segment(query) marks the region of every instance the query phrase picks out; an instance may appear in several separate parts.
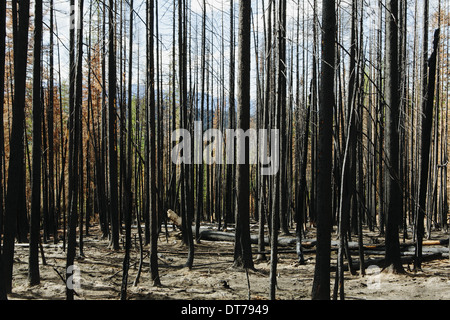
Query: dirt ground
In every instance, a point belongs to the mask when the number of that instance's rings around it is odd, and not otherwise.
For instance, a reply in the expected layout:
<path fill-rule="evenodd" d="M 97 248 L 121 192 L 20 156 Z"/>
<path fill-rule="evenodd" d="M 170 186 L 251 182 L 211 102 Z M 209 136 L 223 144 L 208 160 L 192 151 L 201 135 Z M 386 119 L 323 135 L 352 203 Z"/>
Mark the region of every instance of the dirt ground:
<path fill-rule="evenodd" d="M 158 287 L 151 286 L 149 271 L 148 247 L 144 247 L 144 262 L 140 280 L 137 286 L 132 285 L 139 266 L 139 253 L 138 238 L 134 236 L 136 227 L 133 231 L 133 246 L 131 256 L 131 266 L 129 274 L 128 298 L 135 300 L 173 299 L 192 300 L 245 300 L 249 298 L 257 300 L 268 299 L 270 261 L 255 261 L 255 270 L 244 271 L 233 269 L 233 242 L 203 240 L 195 246 L 194 267 L 190 270 L 183 267 L 187 254 L 187 249 L 181 243 L 179 232 L 169 227 L 168 238 L 162 233 L 159 240 L 159 271 L 162 285 Z M 450 300 L 450 263 L 447 257 L 424 262 L 422 272 L 414 273 L 409 269 L 410 265 L 404 264 L 406 274 L 399 275 L 382 272 L 375 265 L 367 268 L 367 276 L 361 277 L 358 270 L 355 275 L 345 272 L 345 292 L 347 300 Z M 76 300 L 104 300 L 119 299 L 122 276 L 122 267 L 124 250 L 114 251 L 108 248 L 108 240 L 101 238 L 98 228 L 94 225 L 89 236 L 84 236 L 84 256 L 76 258 L 76 267 L 79 272 L 75 282 Z M 15 253 L 13 288 L 8 299 L 40 299 L 44 300 L 65 299 L 65 285 L 56 270 L 63 275 L 66 262 L 62 244 L 44 243 L 45 265 L 40 265 L 41 284 L 31 287 L 27 284 L 28 256 L 28 245 L 17 245 Z M 311 250 L 305 253 L 306 264 L 300 266 L 297 262 L 294 247 L 280 247 L 277 280 L 277 299 L 284 300 L 310 299 L 314 271 L 315 255 Z M 365 233 L 364 242 L 374 241 L 376 234 Z M 447 235 L 436 230 L 434 237 L 444 239 Z M 315 229 L 311 228 L 304 238 L 313 238 Z M 365 261 L 381 257 L 366 253 Z M 332 252 L 332 266 L 336 265 L 336 251 Z M 331 290 L 333 290 L 335 271 L 331 272 Z M 253 252 L 257 251 L 257 245 L 253 245 Z M 381 237 L 374 242 L 383 242 Z M 357 258 L 356 250 L 353 259 Z M 255 224 L 252 231 L 256 232 Z"/>

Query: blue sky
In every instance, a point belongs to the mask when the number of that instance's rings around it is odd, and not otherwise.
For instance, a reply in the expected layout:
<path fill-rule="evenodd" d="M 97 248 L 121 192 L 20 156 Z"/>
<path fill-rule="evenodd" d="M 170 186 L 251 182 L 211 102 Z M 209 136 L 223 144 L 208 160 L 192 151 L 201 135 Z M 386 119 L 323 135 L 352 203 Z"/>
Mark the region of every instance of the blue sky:
<path fill-rule="evenodd" d="M 225 69 L 224 82 L 226 91 L 228 87 L 229 43 L 229 0 L 207 0 L 207 26 L 209 54 L 213 61 L 214 78 L 218 81 L 221 77 L 220 72 L 220 63 L 222 59 L 222 51 L 224 56 Z M 172 30 L 173 8 L 174 2 L 170 0 L 159 0 L 158 4 L 159 16 L 159 28 L 164 80 L 167 84 L 172 55 Z M 145 20 L 145 0 L 134 0 L 134 8 L 136 12 L 133 42 L 133 57 L 135 66 L 133 83 L 137 82 L 137 72 L 139 69 L 141 82 L 145 77 L 145 25 L 141 19 Z M 68 56 L 67 49 L 69 41 L 69 0 L 55 0 L 56 20 L 59 39 L 61 43 L 62 79 L 68 79 Z M 203 0 L 187 0 L 190 4 L 191 28 L 191 57 L 194 69 L 200 65 L 200 57 L 201 17 Z M 367 45 L 371 33 L 376 26 L 378 11 L 378 0 L 366 0 L 364 8 L 364 41 Z M 414 44 L 412 38 L 414 27 L 414 3 L 418 4 L 417 26 L 418 30 L 422 30 L 422 14 L 423 0 L 409 0 L 408 5 L 408 32 L 410 36 L 408 40 L 409 52 L 411 52 Z M 288 28 L 287 33 L 288 39 L 288 56 L 289 54 L 289 43 L 294 45 L 296 40 L 295 31 L 297 20 L 297 1 L 287 0 Z M 259 29 L 259 39 L 261 46 L 263 43 L 263 19 L 265 12 L 262 7 L 263 0 L 252 0 L 253 14 L 253 27 Z M 343 16 L 342 24 L 343 46 L 350 35 L 349 25 L 350 0 L 338 2 Z M 302 20 L 303 13 L 302 9 L 305 9 L 306 31 L 309 40 L 311 42 L 312 0 L 304 0 L 300 5 L 300 19 Z M 85 37 L 87 34 L 90 1 L 97 3 L 98 0 L 85 0 L 84 11 L 84 17 Z M 124 15 L 128 21 L 129 13 L 129 0 L 123 0 Z M 437 0 L 430 0 L 430 15 L 437 10 Z M 126 31 L 122 43 L 128 53 L 129 38 Z M 256 64 L 255 55 L 253 55 L 252 66 L 254 78 L 256 79 Z M 238 0 L 234 0 L 235 4 L 235 25 L 237 29 Z M 252 85 L 252 95 L 255 96 L 256 80 Z M 300 38 L 299 50 L 302 51 L 302 39 Z M 318 13 L 321 9 L 321 1 L 318 1 Z M 311 46 L 307 46 L 307 50 L 312 55 Z M 222 47 L 222 32 L 224 36 L 224 47 Z M 421 39 L 419 35 L 418 44 L 421 48 Z M 43 9 L 48 8 L 48 2 L 46 2 Z M 297 50 L 295 45 L 293 52 L 294 56 Z M 137 64 L 137 54 L 141 63 Z M 433 31 L 430 27 L 430 39 Z M 214 33 L 211 44 L 211 33 Z M 442 5 L 445 6 L 446 1 L 442 1 Z M 265 0 L 266 8 L 269 1 Z M 45 18 L 48 20 L 48 13 Z"/>

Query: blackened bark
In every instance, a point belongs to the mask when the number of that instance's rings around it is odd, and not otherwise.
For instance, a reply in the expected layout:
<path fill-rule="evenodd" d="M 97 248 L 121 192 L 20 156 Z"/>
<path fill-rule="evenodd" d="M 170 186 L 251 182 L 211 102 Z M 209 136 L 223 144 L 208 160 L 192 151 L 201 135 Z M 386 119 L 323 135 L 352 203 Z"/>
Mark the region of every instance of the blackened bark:
<path fill-rule="evenodd" d="M 288 192 L 286 192 L 288 187 L 287 170 L 288 159 L 287 140 L 287 126 L 286 103 L 286 77 L 287 71 L 286 64 L 286 0 L 279 0 L 278 21 L 278 54 L 278 77 L 277 104 L 279 109 L 280 119 L 279 127 L 280 131 L 280 163 L 279 170 L 280 174 L 279 187 L 280 200 L 279 205 L 279 210 L 280 228 L 283 234 L 289 234 L 287 217 L 289 208 L 288 203 Z"/>
<path fill-rule="evenodd" d="M 3 125 L 4 117 L 3 115 L 4 111 L 4 100 L 5 90 L 0 90 L 0 235 L 3 235 L 4 196 L 4 178 L 3 173 L 5 169 L 4 144 L 4 123 Z M 6 37 L 6 1 L 3 1 L 0 5 L 0 88 L 5 88 L 5 59 Z"/>
<path fill-rule="evenodd" d="M 199 120 L 203 123 L 204 119 L 205 88 L 206 56 L 206 0 L 203 0 L 202 32 L 202 41 L 201 45 L 202 49 L 201 68 L 201 105 L 200 118 Z M 195 238 L 198 243 L 200 240 L 200 223 L 203 216 L 203 190 L 204 186 L 203 177 L 204 176 L 203 167 L 202 154 L 199 154 L 200 159 L 201 163 L 198 167 L 198 173 L 197 196 L 197 208 L 195 222 Z M 203 133 L 203 125 L 202 123 L 202 135 Z"/>
<path fill-rule="evenodd" d="M 130 28 L 129 35 L 129 45 L 130 51 L 129 56 L 128 89 L 128 118 L 127 141 L 127 168 L 126 172 L 125 205 L 126 207 L 124 211 L 125 229 L 125 254 L 123 262 L 123 272 L 121 292 L 120 300 L 126 300 L 127 296 L 128 274 L 130 263 L 131 237 L 132 209 L 132 154 L 131 150 L 132 130 L 132 57 L 133 31 L 133 0 L 130 0 L 130 19 L 129 24 Z M 139 220 L 137 224 L 140 224 Z"/>
<path fill-rule="evenodd" d="M 47 113 L 48 131 L 48 152 L 49 190 L 49 212 L 50 226 L 54 239 L 55 244 L 58 240 L 57 233 L 58 226 L 57 225 L 57 218 L 55 210 L 55 191 L 56 189 L 55 182 L 54 149 L 54 36 L 53 32 L 54 26 L 54 1 L 50 0 L 50 36 L 49 61 L 50 65 L 49 78 L 49 101 Z"/>
<path fill-rule="evenodd" d="M 386 200 L 387 204 L 386 225 L 386 236 L 385 234 L 386 248 L 385 259 L 386 267 L 395 272 L 402 272 L 403 270 L 400 258 L 400 251 L 398 229 L 401 222 L 402 212 L 400 199 L 402 195 L 400 187 L 399 174 L 399 136 L 398 127 L 400 102 L 399 97 L 398 41 L 398 0 L 391 0 L 387 2 L 386 59 L 386 89 L 385 93 L 386 107 L 386 134 L 385 138 L 386 160 Z"/>
<path fill-rule="evenodd" d="M 0 90 L 0 236 L 4 235 L 3 234 L 3 230 L 4 198 L 3 199 L 4 194 L 3 189 L 4 179 L 3 175 L 4 167 L 4 131 L 3 122 L 4 100 L 4 94 L 5 90 Z M 6 1 L 2 1 L 0 4 L 0 88 L 4 88 L 5 80 L 5 63 L 6 19 Z M 6 300 L 7 298 L 5 284 L 5 277 L 0 277 L 0 300 Z M 5 271 L 3 268 L 3 257 L 0 251 L 0 273 L 5 275 Z"/>
<path fill-rule="evenodd" d="M 149 208 L 150 212 L 150 269 L 153 285 L 159 285 L 160 281 L 158 269 L 157 247 L 158 233 L 158 223 L 156 181 L 156 152 L 155 137 L 156 133 L 155 118 L 156 107 L 155 100 L 155 79 L 154 56 L 154 44 L 153 40 L 154 28 L 154 0 L 150 0 L 147 7 L 149 52 L 148 51 L 149 73 L 149 99 L 148 103 L 149 113 L 148 134 L 150 150 L 149 166 L 150 190 Z"/>
<path fill-rule="evenodd" d="M 234 9 L 234 0 L 230 0 L 230 55 L 229 78 L 229 104 L 228 117 L 229 115 L 228 125 L 229 129 L 235 129 L 235 35 L 234 26 L 235 22 Z M 235 174 L 235 167 L 234 163 L 226 165 L 226 207 L 224 221 L 224 228 L 226 228 L 228 223 L 232 222 L 233 220 L 235 206 L 234 205 L 235 194 L 234 190 Z M 231 141 L 227 141 L 227 143 L 232 143 Z M 226 162 L 231 161 L 229 158 Z"/>
<path fill-rule="evenodd" d="M 71 134 L 71 154 L 72 158 L 68 161 L 71 174 L 70 190 L 69 194 L 70 198 L 69 225 L 68 232 L 68 244 L 66 264 L 66 300 L 73 300 L 74 296 L 73 279 L 74 281 L 74 263 L 76 252 L 76 230 L 77 226 L 79 205 L 78 206 L 79 196 L 79 189 L 80 183 L 79 179 L 80 169 L 79 153 L 82 141 L 80 141 L 81 125 L 82 84 L 82 57 L 83 47 L 82 42 L 83 36 L 82 32 L 83 14 L 83 10 L 84 0 L 79 0 L 78 13 L 79 24 L 76 26 L 77 30 L 77 38 L 76 59 L 75 64 L 70 67 L 74 75 L 70 77 L 74 84 L 74 108 L 73 112 L 70 116 L 73 127 Z M 74 31 L 75 25 L 72 25 L 72 31 Z"/>
<path fill-rule="evenodd" d="M 304 220 L 306 216 L 306 200 L 307 196 L 306 189 L 307 178 L 308 152 L 309 131 L 311 101 L 306 109 L 306 117 L 304 126 L 303 139 L 303 145 L 301 165 L 299 183 L 298 181 L 297 189 L 295 218 L 296 224 L 296 249 L 299 263 L 304 265 L 304 258 L 302 248 L 302 231 Z"/>
<path fill-rule="evenodd" d="M 335 104 L 334 93 L 335 38 L 336 20 L 335 5 L 335 1 L 331 0 L 324 0 L 322 7 L 322 26 L 323 30 L 322 39 L 322 65 L 321 84 L 318 120 L 319 125 L 317 163 L 317 248 L 316 261 L 312 293 L 312 299 L 330 299 L 330 261 L 332 218 L 332 194 L 331 185 L 332 141 L 333 109 Z"/>
<path fill-rule="evenodd" d="M 422 108 L 423 112 L 421 146 L 422 144 L 421 159 L 420 186 L 419 201 L 419 207 L 416 230 L 416 245 L 414 266 L 416 270 L 421 270 L 422 254 L 422 243 L 424 235 L 424 221 L 426 206 L 426 200 L 428 181 L 429 157 L 431 140 L 431 134 L 433 123 L 433 110 L 435 90 L 436 62 L 437 49 L 439 40 L 440 31 L 438 28 L 434 34 L 433 51 L 428 61 L 428 89 L 423 100 Z"/>
<path fill-rule="evenodd" d="M 109 59 L 108 63 L 109 71 L 108 94 L 109 128 L 109 166 L 110 200 L 111 237 L 111 247 L 115 250 L 119 250 L 119 219 L 118 196 L 118 166 L 117 143 L 117 128 L 116 105 L 116 84 L 117 80 L 116 69 L 116 52 L 115 43 L 116 37 L 115 35 L 114 0 L 109 0 Z"/>
<path fill-rule="evenodd" d="M 238 95 L 237 128 L 246 131 L 250 128 L 250 79 L 251 51 L 251 3 L 248 1 L 241 0 L 239 4 L 238 61 Z M 246 140 L 244 151 L 238 145 L 237 150 L 237 158 L 241 160 L 240 156 L 245 153 L 245 164 L 236 164 L 236 173 L 237 207 L 236 218 L 237 227 L 241 231 L 235 241 L 240 243 L 240 251 L 235 259 L 234 263 L 235 267 L 254 268 L 252 257 L 250 238 L 249 213 L 249 144 Z"/>
<path fill-rule="evenodd" d="M 20 211 L 24 209 L 21 195 L 23 191 L 25 182 L 23 178 L 25 176 L 24 157 L 24 135 L 26 76 L 27 59 L 28 37 L 29 15 L 30 0 L 25 0 L 20 2 L 19 11 L 17 12 L 18 0 L 12 0 L 13 13 L 14 61 L 14 96 L 12 112 L 12 120 L 10 142 L 10 156 L 8 174 L 8 181 L 5 208 L 4 226 L 3 257 L 5 284 L 7 293 L 11 293 L 12 283 L 13 260 L 14 252 L 14 243 L 17 227 L 17 217 L 21 214 Z"/>
<path fill-rule="evenodd" d="M 40 184 L 41 180 L 41 119 L 42 112 L 41 99 L 41 52 L 42 30 L 42 0 L 36 0 L 35 5 L 35 20 L 34 43 L 33 82 L 33 143 L 32 156 L 33 160 L 32 165 L 32 183 L 30 227 L 29 261 L 28 278 L 29 284 L 33 286 L 39 284 L 40 280 L 38 254 L 38 246 L 40 234 L 40 212 L 41 188 Z"/>
<path fill-rule="evenodd" d="M 110 235 L 109 222 L 109 212 L 108 197 L 109 193 L 107 167 L 108 129 L 108 125 L 107 116 L 108 116 L 106 99 L 107 95 L 106 84 L 107 77 L 106 72 L 106 45 L 107 47 L 106 17 L 107 7 L 106 2 L 103 2 L 102 18 L 103 22 L 102 29 L 102 61 L 101 65 L 102 81 L 102 113 L 101 124 L 102 122 L 101 131 L 101 154 L 99 163 L 98 182 L 99 188 L 98 192 L 100 201 L 102 229 L 104 238 Z"/>

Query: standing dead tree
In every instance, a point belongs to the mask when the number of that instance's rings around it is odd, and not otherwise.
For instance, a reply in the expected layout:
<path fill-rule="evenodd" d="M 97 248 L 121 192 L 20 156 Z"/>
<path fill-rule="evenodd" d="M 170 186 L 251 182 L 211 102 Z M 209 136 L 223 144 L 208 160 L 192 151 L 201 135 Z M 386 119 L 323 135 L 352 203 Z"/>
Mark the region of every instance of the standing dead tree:
<path fill-rule="evenodd" d="M 437 51 L 439 40 L 440 31 L 438 28 L 434 34 L 433 51 L 427 63 L 428 69 L 427 90 L 423 99 L 422 108 L 423 112 L 422 127 L 422 135 L 421 140 L 422 144 L 421 161 L 420 186 L 419 201 L 419 208 L 416 225 L 416 245 L 414 267 L 417 270 L 421 270 L 422 254 L 422 245 L 424 234 L 424 222 L 426 206 L 426 198 L 428 182 L 428 177 L 431 137 L 433 122 L 433 110 L 435 90 L 436 62 Z M 428 214 L 432 214 L 429 211 Z"/>

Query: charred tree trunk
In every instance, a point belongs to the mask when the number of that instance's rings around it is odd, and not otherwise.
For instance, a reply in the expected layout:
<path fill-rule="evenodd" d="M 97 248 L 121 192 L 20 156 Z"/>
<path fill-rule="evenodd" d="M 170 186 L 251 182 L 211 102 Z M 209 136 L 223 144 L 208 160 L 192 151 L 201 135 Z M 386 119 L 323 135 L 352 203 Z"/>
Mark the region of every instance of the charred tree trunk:
<path fill-rule="evenodd" d="M 149 206 L 148 210 L 150 211 L 150 269 L 152 282 L 155 286 L 160 285 L 160 281 L 158 267 L 157 249 L 158 231 L 158 215 L 156 183 L 156 135 L 155 114 L 156 110 L 155 97 L 155 77 L 154 54 L 154 42 L 153 38 L 154 34 L 154 8 L 155 4 L 154 0 L 150 0 L 148 3 L 147 12 L 147 32 L 149 51 L 147 54 L 148 62 L 147 66 L 149 71 L 148 78 L 148 104 L 147 106 L 149 115 L 148 118 L 147 130 L 148 130 L 146 138 L 149 139 L 149 157 L 147 158 L 149 162 L 149 187 Z"/>
<path fill-rule="evenodd" d="M 336 14 L 335 1 L 331 0 L 323 1 L 322 14 L 322 26 L 323 30 L 322 39 L 322 65 L 321 84 L 319 110 L 319 123 L 317 171 L 317 187 L 318 192 L 317 197 L 317 252 L 312 294 L 312 299 L 330 299 L 330 264 L 331 242 L 332 214 L 331 165 L 332 162 L 333 110 L 335 104 L 334 89 L 335 42 Z"/>
<path fill-rule="evenodd" d="M 4 101 L 4 94 L 5 90 L 0 90 L 0 236 L 3 236 L 4 232 L 4 223 L 3 219 L 4 211 L 4 178 L 3 173 L 5 169 L 4 155 L 4 128 L 3 123 Z M 6 36 L 6 1 L 0 2 L 0 87 L 4 89 L 5 81 L 5 58 Z M 5 284 L 5 277 L 0 277 L 0 300 L 6 300 L 7 298 Z M 5 274 L 5 271 L 3 267 L 3 256 L 0 251 L 0 273 Z"/>
<path fill-rule="evenodd" d="M 77 48 L 73 47 L 73 51 L 76 52 L 76 59 L 74 64 L 71 68 L 73 75 L 71 78 L 74 82 L 73 90 L 74 90 L 73 114 L 71 114 L 72 123 L 71 140 L 71 158 L 69 164 L 71 175 L 69 196 L 70 198 L 69 224 L 68 231 L 68 244 L 66 264 L 66 300 L 73 300 L 74 296 L 74 289 L 73 284 L 75 270 L 74 263 L 76 252 L 76 230 L 77 226 L 79 205 L 78 206 L 79 194 L 79 176 L 81 173 L 79 163 L 79 153 L 81 141 L 79 142 L 81 118 L 82 90 L 82 38 L 83 9 L 84 1 L 80 0 L 78 7 L 78 25 L 73 24 L 72 28 L 77 30 Z"/>
<path fill-rule="evenodd" d="M 202 31 L 202 41 L 201 48 L 202 46 L 201 71 L 201 100 L 200 105 L 201 103 L 200 119 L 199 119 L 202 123 L 202 135 L 203 133 L 204 110 L 205 96 L 205 83 L 206 61 L 206 0 L 204 0 L 203 3 Z M 200 223 L 203 216 L 203 202 L 204 198 L 203 193 L 204 184 L 203 179 L 204 175 L 203 168 L 202 153 L 196 156 L 198 156 L 201 163 L 198 166 L 197 199 L 197 207 L 195 223 L 195 238 L 197 242 L 199 241 Z"/>
<path fill-rule="evenodd" d="M 111 239 L 110 246 L 115 250 L 119 250 L 119 218 L 118 195 L 118 166 L 117 143 L 116 89 L 117 82 L 116 67 L 116 48 L 115 44 L 116 36 L 115 27 L 116 23 L 115 18 L 115 5 L 114 0 L 109 0 L 109 40 L 108 79 L 108 107 L 109 125 L 108 129 L 109 147 L 109 173 L 110 195 L 110 210 L 111 232 Z"/>
<path fill-rule="evenodd" d="M 434 34 L 433 51 L 427 63 L 428 69 L 428 89 L 423 98 L 422 111 L 423 109 L 421 144 L 422 142 L 420 184 L 419 203 L 419 210 L 417 219 L 416 234 L 416 245 L 414 267 L 417 270 L 421 270 L 422 254 L 422 243 L 424 235 L 424 222 L 426 206 L 426 197 L 428 182 L 429 159 L 431 139 L 431 134 L 433 123 L 433 110 L 435 90 L 436 62 L 436 58 L 440 32 L 438 28 Z M 429 211 L 428 214 L 432 214 Z"/>
<path fill-rule="evenodd" d="M 40 234 L 40 229 L 41 181 L 41 123 L 42 117 L 41 94 L 41 53 L 42 31 L 42 0 L 36 0 L 35 5 L 35 21 L 34 42 L 33 81 L 33 136 L 32 189 L 32 198 L 30 222 L 30 235 L 29 260 L 28 281 L 31 286 L 39 284 L 40 280 L 38 254 L 38 246 Z"/>
<path fill-rule="evenodd" d="M 127 165 L 126 172 L 125 205 L 124 215 L 125 225 L 125 254 L 123 262 L 123 272 L 121 292 L 121 300 L 127 300 L 128 273 L 130 264 L 131 236 L 132 210 L 132 151 L 131 147 L 132 137 L 132 61 L 133 63 L 132 55 L 133 51 L 132 47 L 133 43 L 133 0 L 130 1 L 129 42 L 129 60 L 128 83 L 128 108 L 127 149 Z M 139 219 L 136 223 L 140 224 Z"/>
<path fill-rule="evenodd" d="M 49 179 L 49 214 L 51 231 L 54 239 L 55 244 L 58 240 L 57 232 L 58 226 L 58 222 L 55 203 L 55 192 L 56 188 L 55 181 L 55 167 L 54 162 L 55 158 L 54 149 L 54 36 L 53 32 L 54 26 L 54 5 L 53 0 L 50 0 L 50 36 L 49 61 L 50 65 L 49 78 L 49 102 L 47 114 L 48 128 L 48 157 Z"/>
<path fill-rule="evenodd" d="M 236 215 L 236 242 L 235 251 L 237 248 L 234 264 L 235 267 L 254 268 L 252 257 L 250 238 L 249 216 L 249 143 L 246 140 L 244 150 L 238 143 L 236 155 L 239 162 L 236 164 L 236 190 L 237 194 Z M 250 95 L 251 33 L 251 3 L 248 1 L 239 1 L 239 8 L 238 59 L 238 74 L 237 129 L 242 129 L 244 132 L 250 128 Z M 243 163 L 239 163 L 240 159 Z"/>
<path fill-rule="evenodd" d="M 399 176 L 399 110 L 400 106 L 399 91 L 398 47 L 398 0 L 390 0 L 387 5 L 386 58 L 386 85 L 385 89 L 386 111 L 386 134 L 385 138 L 386 158 L 386 194 L 387 198 L 386 231 L 385 239 L 386 243 L 386 249 L 385 258 L 386 268 L 390 269 L 394 272 L 403 272 L 400 256 L 399 236 L 398 231 L 401 224 L 402 210 L 400 199 L 402 195 Z"/>
<path fill-rule="evenodd" d="M 10 139 L 10 156 L 8 174 L 8 181 L 5 208 L 3 250 L 2 254 L 6 292 L 10 294 L 12 287 L 12 279 L 14 248 L 14 242 L 17 232 L 17 220 L 20 212 L 24 210 L 23 204 L 25 200 L 21 197 L 24 186 L 25 167 L 24 166 L 24 132 L 25 110 L 26 76 L 29 20 L 29 14 L 30 0 L 25 0 L 20 2 L 20 6 L 17 12 L 18 0 L 13 0 L 12 3 L 14 50 L 14 96 L 12 112 L 12 123 Z"/>

